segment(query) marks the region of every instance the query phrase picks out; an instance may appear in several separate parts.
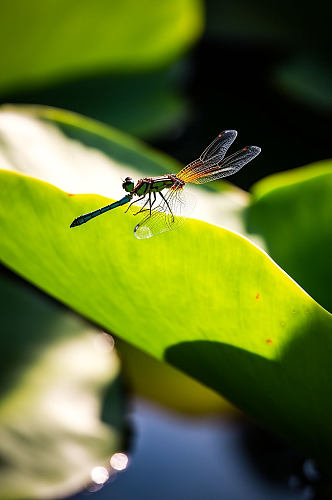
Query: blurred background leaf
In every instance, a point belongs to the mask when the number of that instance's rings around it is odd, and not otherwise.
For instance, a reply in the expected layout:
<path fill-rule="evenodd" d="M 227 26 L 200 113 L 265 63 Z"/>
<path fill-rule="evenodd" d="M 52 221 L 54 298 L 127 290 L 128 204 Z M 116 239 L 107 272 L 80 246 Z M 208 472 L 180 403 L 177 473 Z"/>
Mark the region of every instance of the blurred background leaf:
<path fill-rule="evenodd" d="M 84 78 L 69 82 L 49 86 L 45 89 L 36 91 L 22 92 L 13 96 L 7 96 L 6 101 L 13 103 L 17 102 L 46 104 L 80 112 L 114 126 L 141 137 L 148 137 L 155 139 L 175 128 L 182 128 L 190 113 L 188 102 L 183 97 L 182 92 L 184 71 L 180 65 L 172 65 L 168 67 L 152 71 L 130 74 L 115 74 L 96 77 Z"/>
<path fill-rule="evenodd" d="M 81 112 L 140 136 L 155 138 L 170 131 L 175 127 L 181 127 L 188 116 L 189 107 L 181 92 L 185 74 L 180 64 L 173 64 L 194 42 L 201 33 L 203 25 L 203 7 L 200 0 L 173 0 L 163 3 L 146 0 L 140 3 L 130 0 L 121 2 L 100 0 L 94 3 L 69 1 L 52 2 L 45 5 L 40 0 L 34 0 L 28 4 L 6 3 L 2 10 L 2 29 L 0 33 L 0 55 L 2 49 L 2 71 L 0 77 L 0 94 L 3 101 L 47 104 Z"/>
<path fill-rule="evenodd" d="M 236 415 L 241 414 L 238 410 L 218 394 L 204 385 L 169 364 L 162 362 L 130 344 L 120 339 L 117 339 L 116 346 L 123 368 L 123 372 L 129 385 L 135 394 L 143 397 L 156 405 L 165 407 L 190 416 L 197 416 L 209 414 Z"/>
<path fill-rule="evenodd" d="M 146 69 L 168 63 L 189 47 L 199 34 L 202 28 L 202 8 L 200 0 L 173 0 L 166 2 L 155 2 L 147 0 L 138 3 L 133 0 L 125 0 L 121 2 L 100 0 L 92 3 L 85 0 L 78 3 L 74 1 L 60 1 L 44 3 L 39 0 L 34 0 L 28 3 L 16 1 L 4 3 L 2 7 L 2 20 L 0 36 L 0 46 L 4 52 L 2 56 L 2 70 L 0 80 L 0 88 L 3 92 L 13 88 L 20 89 L 75 77 L 109 70 L 116 71 L 129 71 Z"/>
<path fill-rule="evenodd" d="M 119 374 L 119 361 L 114 351 L 111 337 L 105 336 L 79 318 L 21 281 L 1 273 L 0 284 L 2 329 L 1 348 L 1 370 L 0 451 L 1 455 L 0 476 L 0 496 L 4 499 L 42 499 L 65 495 L 82 488 L 91 482 L 91 470 L 97 466 L 109 467 L 109 459 L 112 454 L 122 449 L 125 429 L 125 409 Z M 108 413 L 104 414 L 107 424 L 101 421 L 102 406 L 107 385 L 112 393 L 112 398 L 108 400 Z"/>
<path fill-rule="evenodd" d="M 331 260 L 332 238 L 331 226 L 332 216 L 332 163 L 330 159 L 309 166 L 274 175 L 263 180 L 253 187 L 253 198 L 247 212 L 247 230 L 261 236 L 269 253 L 276 262 L 325 308 L 332 312 L 331 288 L 332 276 Z"/>
<path fill-rule="evenodd" d="M 300 54 L 291 58 L 276 68 L 273 79 L 277 87 L 295 100 L 302 102 L 306 105 L 320 110 L 325 114 L 331 111 L 332 107 L 332 71 L 330 62 L 321 58 L 310 54 Z"/>

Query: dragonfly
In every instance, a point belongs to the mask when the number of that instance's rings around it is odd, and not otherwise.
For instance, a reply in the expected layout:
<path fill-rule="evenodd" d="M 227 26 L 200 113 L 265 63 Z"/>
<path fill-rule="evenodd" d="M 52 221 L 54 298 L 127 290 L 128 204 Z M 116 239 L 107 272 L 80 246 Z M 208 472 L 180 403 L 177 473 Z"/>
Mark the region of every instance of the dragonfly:
<path fill-rule="evenodd" d="M 142 201 L 142 205 L 133 215 L 143 214 L 142 218 L 134 229 L 134 235 L 139 239 L 146 239 L 161 233 L 178 228 L 184 223 L 189 213 L 190 205 L 185 194 L 185 187 L 187 183 L 202 184 L 227 177 L 234 174 L 257 156 L 261 152 L 261 148 L 254 146 L 247 146 L 226 157 L 227 151 L 237 137 L 237 130 L 225 130 L 217 135 L 217 136 L 198 158 L 187 165 L 178 173 L 152 177 L 141 178 L 135 183 L 132 177 L 126 177 L 121 185 L 127 194 L 118 201 L 78 217 L 71 223 L 70 228 L 79 226 L 104 213 L 129 203 L 126 212 L 138 202 Z"/>

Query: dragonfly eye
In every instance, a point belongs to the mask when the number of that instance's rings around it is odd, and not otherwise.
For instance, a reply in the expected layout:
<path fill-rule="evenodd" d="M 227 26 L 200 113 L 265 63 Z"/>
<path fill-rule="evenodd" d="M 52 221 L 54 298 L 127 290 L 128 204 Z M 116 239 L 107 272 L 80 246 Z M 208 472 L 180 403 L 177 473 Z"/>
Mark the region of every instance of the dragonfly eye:
<path fill-rule="evenodd" d="M 134 180 L 130 177 L 126 177 L 123 183 L 122 184 L 123 189 L 128 192 L 132 192 L 134 188 Z"/>

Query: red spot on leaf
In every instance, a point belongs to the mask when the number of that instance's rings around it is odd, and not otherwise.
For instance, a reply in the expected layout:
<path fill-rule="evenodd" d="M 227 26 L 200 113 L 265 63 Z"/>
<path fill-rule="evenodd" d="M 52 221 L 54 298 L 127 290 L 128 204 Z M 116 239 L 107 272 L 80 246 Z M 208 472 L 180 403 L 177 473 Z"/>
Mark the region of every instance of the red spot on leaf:
<path fill-rule="evenodd" d="M 274 342 L 270 339 L 266 339 L 266 343 L 268 344 L 272 344 Z"/>
<path fill-rule="evenodd" d="M 72 196 L 73 196 L 75 195 L 71 193 L 67 193 L 67 195 L 71 197 Z"/>
<path fill-rule="evenodd" d="M 256 300 L 260 299 L 260 295 L 258 292 L 256 295 Z"/>
<path fill-rule="evenodd" d="M 244 146 L 243 151 L 247 151 L 247 148 L 245 147 Z"/>
<path fill-rule="evenodd" d="M 219 139 L 221 136 L 222 138 L 222 134 L 218 134 Z"/>

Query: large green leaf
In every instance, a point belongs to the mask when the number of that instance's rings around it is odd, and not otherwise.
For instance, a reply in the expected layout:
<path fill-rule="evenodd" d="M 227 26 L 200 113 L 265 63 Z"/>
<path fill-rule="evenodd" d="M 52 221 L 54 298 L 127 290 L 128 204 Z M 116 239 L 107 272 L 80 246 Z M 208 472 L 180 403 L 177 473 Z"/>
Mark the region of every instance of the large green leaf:
<path fill-rule="evenodd" d="M 332 312 L 332 297 L 331 293 L 332 271 L 331 261 L 332 241 L 331 223 L 332 219 L 332 161 L 323 161 L 315 164 L 272 176 L 265 179 L 254 186 L 252 200 L 248 209 L 247 224 L 249 231 L 260 235 L 264 240 L 269 253 L 276 261 L 280 265 L 324 307 Z"/>
<path fill-rule="evenodd" d="M 2 67 L 0 78 L 0 91 L 42 84 L 79 75 L 100 72 L 126 70 L 140 70 L 161 65 L 173 59 L 183 52 L 198 36 L 202 27 L 202 6 L 200 0 L 170 0 L 165 2 L 125 0 L 121 1 L 97 0 L 93 2 L 83 0 L 78 3 L 72 0 L 61 0 L 44 2 L 40 0 L 25 2 L 14 0 L 2 3 L 1 14 L 0 47 Z"/>
<path fill-rule="evenodd" d="M 84 487 L 91 479 L 91 471 L 96 466 L 107 466 L 110 455 L 121 448 L 123 411 L 118 379 L 119 364 L 116 356 L 105 338 L 93 328 L 58 305 L 20 283 L 15 283 L 6 278 L 0 277 L 0 304 L 2 328 L 1 339 L 1 376 L 0 445 L 1 460 L 0 469 L 0 498 L 5 499 L 44 499 L 67 495 Z M 108 426 L 101 421 L 101 408 L 105 390 L 109 383 L 112 389 L 112 401 L 109 401 Z"/>
<path fill-rule="evenodd" d="M 77 230 L 69 230 L 69 224 L 76 215 L 105 204 L 110 200 L 95 195 L 69 196 L 55 187 L 21 175 L 2 171 L 1 176 L 2 193 L 0 207 L 1 258 L 7 265 L 83 314 L 160 359 L 164 358 L 224 394 L 233 402 L 266 424 L 299 442 L 316 456 L 331 454 L 331 428 L 332 402 L 329 396 L 331 379 L 332 331 L 331 317 L 321 308 L 263 253 L 242 237 L 199 221 L 189 221 L 184 228 L 146 241 L 137 241 L 132 234 L 134 223 L 131 215 L 115 212 Z"/>
<path fill-rule="evenodd" d="M 288 438 L 322 461 L 331 459 L 332 447 L 331 418 L 332 414 L 331 387 L 332 317 L 310 297 L 265 254 L 246 239 L 225 229 L 196 220 L 189 220 L 183 228 L 148 240 L 135 240 L 132 231 L 137 220 L 119 209 L 78 228 L 69 229 L 69 225 L 76 216 L 108 203 L 109 199 L 96 195 L 71 195 L 52 185 L 14 172 L 2 171 L 1 176 L 0 223 L 0 257 L 4 263 L 51 294 L 89 318 L 155 357 L 166 360 L 221 393 L 254 418 Z M 99 138 L 103 154 L 77 143 L 85 135 L 73 127 L 72 115 L 63 115 L 70 131 L 70 142 L 48 124 L 28 122 L 35 131 L 47 130 L 43 143 L 33 146 L 28 140 L 15 150 L 7 140 L 3 149 L 3 164 L 13 166 L 45 163 L 53 171 L 69 162 L 78 177 L 84 176 L 89 169 L 97 175 L 101 161 L 110 168 L 117 163 L 140 166 L 145 156 L 147 171 L 156 166 L 168 168 L 171 163 L 134 142 L 112 132 L 107 148 L 106 134 Z M 62 163 L 54 162 L 52 143 L 54 138 Z M 19 131 L 21 122 L 18 116 L 12 116 L 11 126 Z M 95 124 L 93 132 L 105 130 Z M 102 189 L 115 190 L 111 183 Z M 106 150 L 112 157 L 111 163 L 105 155 Z M 47 156 L 46 139 L 50 148 Z"/>

